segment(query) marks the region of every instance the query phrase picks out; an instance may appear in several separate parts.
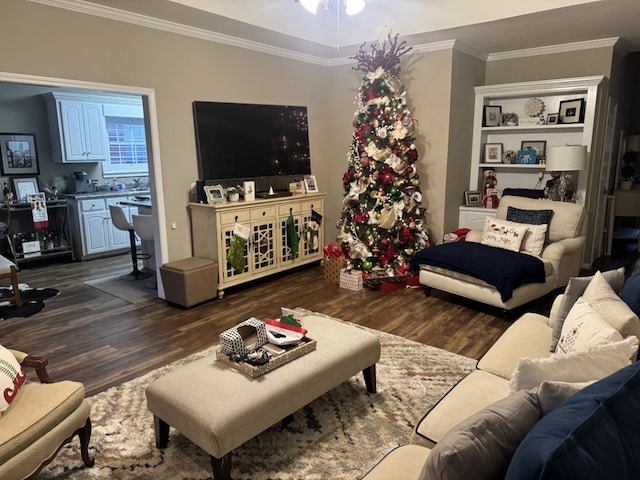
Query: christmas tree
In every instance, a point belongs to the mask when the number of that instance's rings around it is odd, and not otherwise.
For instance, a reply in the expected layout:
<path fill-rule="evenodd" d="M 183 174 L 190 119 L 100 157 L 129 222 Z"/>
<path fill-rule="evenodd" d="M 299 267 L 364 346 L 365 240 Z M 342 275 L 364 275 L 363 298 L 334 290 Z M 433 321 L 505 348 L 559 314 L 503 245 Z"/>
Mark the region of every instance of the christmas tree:
<path fill-rule="evenodd" d="M 407 106 L 405 90 L 399 79 L 401 57 L 412 49 L 404 42 L 398 43 L 398 36 L 390 36 L 380 45 L 371 44 L 368 52 L 364 43 L 353 58 L 358 62 L 354 69 L 365 73 L 356 100 L 357 107 L 353 124 L 355 129 L 348 155 L 348 168 L 343 177 L 345 193 L 341 217 L 338 221 L 338 242 L 351 268 L 363 271 L 363 277 L 373 283 L 383 281 L 402 279 L 409 269 L 409 262 L 414 252 L 428 245 L 430 233 L 421 205 L 422 195 L 416 165 L 419 155 L 414 143 L 416 121 Z"/>

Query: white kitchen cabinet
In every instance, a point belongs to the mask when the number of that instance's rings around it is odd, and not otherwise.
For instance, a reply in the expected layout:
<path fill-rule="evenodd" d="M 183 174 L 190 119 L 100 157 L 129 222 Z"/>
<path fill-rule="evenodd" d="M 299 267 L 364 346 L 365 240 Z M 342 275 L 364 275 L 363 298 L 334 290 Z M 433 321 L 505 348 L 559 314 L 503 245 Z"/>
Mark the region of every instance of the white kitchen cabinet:
<path fill-rule="evenodd" d="M 45 96 L 47 104 L 52 145 L 53 160 L 62 163 L 73 163 L 103 161 L 108 155 L 106 126 L 103 110 L 103 103 L 99 102 L 93 97 L 86 97 L 75 95 L 69 95 L 53 92 Z"/>
<path fill-rule="evenodd" d="M 119 230 L 112 224 L 109 205 L 116 205 L 121 201 L 130 198 L 127 194 L 118 195 L 111 194 L 102 196 L 94 195 L 83 196 L 68 200 L 72 226 L 72 236 L 74 240 L 74 247 L 76 258 L 82 259 L 96 255 L 105 255 L 130 249 L 129 231 Z M 118 205 L 123 208 L 126 218 L 131 222 L 131 215 L 139 212 L 136 207 Z M 136 244 L 140 245 L 140 241 L 136 238 Z"/>

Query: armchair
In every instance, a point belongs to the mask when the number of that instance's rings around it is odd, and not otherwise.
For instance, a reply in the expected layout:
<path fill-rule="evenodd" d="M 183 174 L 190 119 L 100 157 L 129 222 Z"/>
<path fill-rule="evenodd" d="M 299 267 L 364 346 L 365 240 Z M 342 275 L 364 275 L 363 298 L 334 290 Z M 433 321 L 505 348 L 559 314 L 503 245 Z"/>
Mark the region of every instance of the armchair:
<path fill-rule="evenodd" d="M 508 311 L 541 297 L 556 289 L 566 286 L 570 278 L 579 274 L 585 239 L 584 209 L 582 205 L 572 203 L 542 200 L 511 196 L 505 196 L 500 201 L 495 218 L 508 221 L 507 214 L 509 207 L 521 210 L 552 210 L 553 212 L 548 224 L 544 246 L 539 256 L 544 265 L 544 282 L 525 283 L 514 289 L 511 297 L 505 301 L 496 287 L 478 278 L 441 267 L 421 264 L 419 268 L 419 280 L 427 293 L 433 288 L 493 306 Z M 482 242 L 483 231 L 474 230 L 467 233 L 465 242 Z"/>
<path fill-rule="evenodd" d="M 0 416 L 0 478 L 4 480 L 35 479 L 44 466 L 51 462 L 62 447 L 78 435 L 80 441 L 81 455 L 85 465 L 90 467 L 94 465 L 94 460 L 89 454 L 89 444 L 91 432 L 90 407 L 85 398 L 84 386 L 80 383 L 71 381 L 53 382 L 46 371 L 47 360 L 41 357 L 33 357 L 15 350 L 8 350 L 16 359 L 21 366 L 34 369 L 39 381 L 28 381 L 22 385 L 8 407 Z"/>

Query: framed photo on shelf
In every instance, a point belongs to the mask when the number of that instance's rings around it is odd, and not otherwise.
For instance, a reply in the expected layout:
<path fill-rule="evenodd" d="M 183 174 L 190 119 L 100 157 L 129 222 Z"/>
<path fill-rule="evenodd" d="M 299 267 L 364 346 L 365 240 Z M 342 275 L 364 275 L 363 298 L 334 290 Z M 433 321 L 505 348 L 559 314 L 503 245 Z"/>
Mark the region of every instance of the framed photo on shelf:
<path fill-rule="evenodd" d="M 37 179 L 33 177 L 17 177 L 13 179 L 16 201 L 19 202 L 27 202 L 27 196 L 38 193 L 38 188 Z"/>
<path fill-rule="evenodd" d="M 502 161 L 503 147 L 503 143 L 486 143 L 484 147 L 484 163 L 501 163 Z"/>
<path fill-rule="evenodd" d="M 559 123 L 567 124 L 574 123 L 582 123 L 584 120 L 584 113 L 585 99 L 580 99 L 560 101 Z"/>
<path fill-rule="evenodd" d="M 547 115 L 546 124 L 549 125 L 553 125 L 558 124 L 559 117 L 559 113 L 550 113 Z"/>
<path fill-rule="evenodd" d="M 500 126 L 502 109 L 501 106 L 485 105 L 483 108 L 483 121 L 482 125 L 485 127 Z"/>
<path fill-rule="evenodd" d="M 480 191 L 465 191 L 464 195 L 465 197 L 465 206 L 479 206 L 482 204 L 482 200 L 481 193 Z"/>
<path fill-rule="evenodd" d="M 528 141 L 526 140 L 521 141 L 521 145 L 520 149 L 523 150 L 529 149 L 533 149 L 537 151 L 537 157 L 545 156 L 546 152 L 546 141 L 540 140 L 532 140 Z"/>
<path fill-rule="evenodd" d="M 255 199 L 255 181 L 244 181 L 243 184 L 244 196 L 244 200 L 247 201 L 254 201 Z"/>
<path fill-rule="evenodd" d="M 220 185 L 216 185 L 212 186 L 204 186 L 203 188 L 207 199 L 207 203 L 210 204 L 222 203 L 226 202 L 225 189 Z"/>
<path fill-rule="evenodd" d="M 2 160 L 2 173 L 5 175 L 18 175 L 39 174 L 39 168 L 34 134 L 22 134 L 0 133 L 0 149 Z"/>
<path fill-rule="evenodd" d="M 309 193 L 318 192 L 317 182 L 316 181 L 316 177 L 313 175 L 308 175 L 304 177 L 304 182 L 306 193 Z"/>

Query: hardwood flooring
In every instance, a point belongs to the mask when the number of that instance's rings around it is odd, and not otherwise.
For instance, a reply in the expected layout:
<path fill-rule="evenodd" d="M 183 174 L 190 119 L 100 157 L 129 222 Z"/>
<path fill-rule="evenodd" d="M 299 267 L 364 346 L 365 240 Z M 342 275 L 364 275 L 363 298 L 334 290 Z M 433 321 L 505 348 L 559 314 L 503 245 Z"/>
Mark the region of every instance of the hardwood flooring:
<path fill-rule="evenodd" d="M 61 291 L 59 296 L 46 300 L 45 310 L 27 318 L 11 318 L 0 322 L 0 344 L 48 358 L 50 375 L 56 380 L 71 379 L 83 382 L 89 396 L 216 344 L 222 331 L 252 316 L 263 318 L 279 316 L 280 307 L 302 307 L 473 358 L 480 358 L 510 324 L 501 317 L 499 311 L 436 291 L 427 298 L 422 288 L 406 289 L 385 293 L 367 289 L 357 292 L 324 283 L 320 266 L 314 266 L 226 291 L 224 300 L 215 300 L 187 309 L 156 299 L 140 304 L 131 304 L 84 284 L 86 280 L 127 272 L 130 268 L 130 256 L 126 255 L 74 263 L 28 264 L 21 267 L 18 280 L 35 288 L 54 287 Z M 548 313 L 551 296 L 527 306 L 527 310 Z"/>

